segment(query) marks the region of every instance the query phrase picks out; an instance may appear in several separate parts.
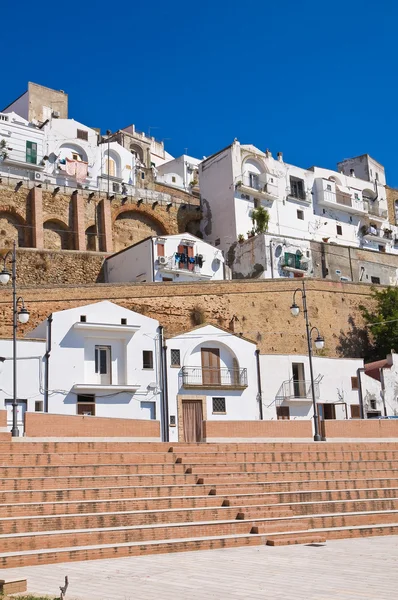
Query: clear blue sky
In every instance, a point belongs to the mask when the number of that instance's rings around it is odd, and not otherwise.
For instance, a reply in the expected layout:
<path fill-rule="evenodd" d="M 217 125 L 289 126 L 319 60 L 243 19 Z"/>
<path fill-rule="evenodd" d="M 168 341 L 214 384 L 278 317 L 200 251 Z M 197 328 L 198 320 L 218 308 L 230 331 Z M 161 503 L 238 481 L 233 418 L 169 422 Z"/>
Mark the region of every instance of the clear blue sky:
<path fill-rule="evenodd" d="M 0 109 L 23 92 L 29 80 L 69 93 L 70 116 L 88 125 L 114 131 L 135 122 L 137 128 L 165 140 L 166 148 L 176 157 L 184 152 L 200 158 L 217 151 L 237 138 L 243 143 L 252 143 L 263 150 L 282 151 L 287 162 L 306 167 L 314 165 L 334 168 L 338 160 L 367 152 L 385 165 L 389 184 L 398 186 L 397 47 L 398 4 L 392 0 L 373 2 L 366 0 L 288 0 L 272 3 L 266 0 L 204 0 L 192 3 L 179 0 L 140 2 L 136 1 L 56 3 L 43 0 L 38 4 L 22 1 L 2 3 L 1 15 L 2 70 L 0 88 Z"/>

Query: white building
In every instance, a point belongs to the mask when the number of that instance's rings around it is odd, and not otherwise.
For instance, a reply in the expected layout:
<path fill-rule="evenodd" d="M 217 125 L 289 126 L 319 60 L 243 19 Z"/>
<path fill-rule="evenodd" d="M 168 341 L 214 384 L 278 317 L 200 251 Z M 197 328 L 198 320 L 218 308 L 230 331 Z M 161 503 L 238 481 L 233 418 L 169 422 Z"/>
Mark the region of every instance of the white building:
<path fill-rule="evenodd" d="M 19 180 L 41 180 L 45 169 L 45 162 L 43 158 L 45 154 L 45 132 L 23 118 L 14 112 L 4 113 L 0 113 L 0 176 L 5 176 L 12 177 Z"/>
<path fill-rule="evenodd" d="M 253 209 L 259 206 L 266 208 L 270 216 L 268 231 L 269 235 L 289 239 L 290 248 L 289 253 L 302 252 L 302 241 L 322 241 L 371 249 L 376 251 L 398 253 L 394 240 L 394 233 L 388 223 L 384 168 L 367 155 L 351 159 L 340 164 L 342 173 L 316 167 L 305 169 L 285 163 L 280 152 L 275 160 L 269 151 L 263 152 L 251 145 L 242 145 L 236 140 L 232 145 L 205 159 L 198 165 L 203 214 L 202 229 L 204 237 L 227 252 L 237 244 L 239 237 L 251 237 L 253 228 L 252 217 Z M 360 179 L 354 172 L 358 164 L 358 174 L 369 179 Z"/>
<path fill-rule="evenodd" d="M 313 407 L 309 360 L 307 355 L 260 355 L 262 390 L 262 398 L 264 419 L 313 419 Z M 313 356 L 313 368 L 315 391 L 319 417 L 323 419 L 347 419 L 360 417 L 358 385 L 358 369 L 363 368 L 363 359 L 328 358 Z"/>
<path fill-rule="evenodd" d="M 107 283 L 130 282 L 159 282 L 176 281 L 180 282 L 220 280 L 224 279 L 224 258 L 222 252 L 218 249 L 189 233 L 169 235 L 161 237 L 150 237 L 107 258 L 105 262 L 105 279 Z"/>
<path fill-rule="evenodd" d="M 199 192 L 199 179 L 198 168 L 201 160 L 195 158 L 187 155 L 183 155 L 179 157 L 164 163 L 157 167 L 157 173 L 156 180 L 171 186 L 191 192 Z"/>
<path fill-rule="evenodd" d="M 387 417 L 398 416 L 398 355 L 394 353 L 387 355 L 386 359 L 366 364 L 363 371 L 360 375 L 361 379 L 361 389 L 363 401 L 364 417 L 369 418 Z"/>
<path fill-rule="evenodd" d="M 169 441 L 202 441 L 202 422 L 208 420 L 260 420 L 259 392 L 257 371 L 256 344 L 213 325 L 204 325 L 167 340 L 167 360 Z"/>
<path fill-rule="evenodd" d="M 97 303 L 53 313 L 50 317 L 31 332 L 28 337 L 44 341 L 18 340 L 17 351 L 19 369 L 18 384 L 18 398 L 25 399 L 19 411 L 38 410 L 58 414 L 89 414 L 98 416 L 140 419 L 161 419 L 160 406 L 161 401 L 160 378 L 159 326 L 157 321 L 107 301 Z M 0 408 L 12 397 L 12 340 L 1 340 L 0 353 L 6 358 L 4 371 L 0 376 L 1 387 Z"/>

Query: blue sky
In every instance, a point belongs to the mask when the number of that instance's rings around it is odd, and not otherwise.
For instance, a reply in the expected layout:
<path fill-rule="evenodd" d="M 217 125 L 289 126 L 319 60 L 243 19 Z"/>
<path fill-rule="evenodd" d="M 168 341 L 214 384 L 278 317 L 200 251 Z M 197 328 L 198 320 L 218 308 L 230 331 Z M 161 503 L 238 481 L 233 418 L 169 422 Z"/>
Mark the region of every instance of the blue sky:
<path fill-rule="evenodd" d="M 200 158 L 217 151 L 237 138 L 243 143 L 252 143 L 263 150 L 282 151 L 287 162 L 306 167 L 314 165 L 334 168 L 338 160 L 367 152 L 386 166 L 388 184 L 398 186 L 397 48 L 396 35 L 398 3 L 382 0 L 376 3 L 365 0 L 287 0 L 278 3 L 265 0 L 203 0 L 199 3 L 189 3 L 178 0 L 143 2 L 84 2 L 67 5 L 42 0 L 39 5 L 22 0 L 17 4 L 4 2 L 1 11 L 2 28 L 1 45 L 3 54 L 0 89 L 0 109 L 24 91 L 28 80 L 68 92 L 70 116 L 88 125 L 114 131 L 130 124 L 165 141 L 166 148 L 176 156 L 184 152 Z"/>

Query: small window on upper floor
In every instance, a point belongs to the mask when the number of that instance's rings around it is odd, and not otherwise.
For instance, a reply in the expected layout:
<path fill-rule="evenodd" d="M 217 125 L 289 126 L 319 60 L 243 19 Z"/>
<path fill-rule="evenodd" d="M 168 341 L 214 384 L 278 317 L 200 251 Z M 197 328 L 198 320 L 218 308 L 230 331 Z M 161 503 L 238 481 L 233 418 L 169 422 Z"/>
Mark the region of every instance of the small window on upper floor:
<path fill-rule="evenodd" d="M 379 245 L 378 248 L 379 252 L 384 253 L 386 252 L 386 247 L 383 245 Z"/>
<path fill-rule="evenodd" d="M 145 173 L 143 172 L 141 172 L 141 179 L 144 180 L 145 178 Z"/>
<path fill-rule="evenodd" d="M 87 320 L 87 319 L 86 315 L 80 315 L 80 322 L 84 322 L 84 324 Z"/>
<path fill-rule="evenodd" d="M 171 362 L 171 366 L 174 367 L 178 367 L 181 365 L 180 354 L 180 350 L 178 349 L 171 349 L 170 354 Z"/>
<path fill-rule="evenodd" d="M 376 171 L 375 173 L 375 177 L 376 181 L 379 181 L 379 175 Z"/>
<path fill-rule="evenodd" d="M 83 130 L 79 129 L 77 129 L 77 139 L 79 139 L 83 140 L 88 141 L 88 131 Z"/>
<path fill-rule="evenodd" d="M 326 188 L 328 192 L 329 191 L 332 191 L 332 187 L 331 184 L 327 184 Z"/>
<path fill-rule="evenodd" d="M 300 220 L 304 220 L 304 211 L 300 210 L 297 210 L 297 218 Z"/>
<path fill-rule="evenodd" d="M 351 386 L 352 390 L 358 390 L 358 377 L 356 376 L 352 376 L 351 379 Z"/>
<path fill-rule="evenodd" d="M 172 176 L 172 183 L 175 183 L 176 181 L 176 177 L 174 176 Z"/>
<path fill-rule="evenodd" d="M 153 369 L 153 352 L 151 351 L 145 351 L 144 349 L 143 354 L 143 369 Z"/>
<path fill-rule="evenodd" d="M 340 225 L 336 225 L 336 229 L 337 235 L 342 235 L 342 226 Z"/>
<path fill-rule="evenodd" d="M 121 325 L 127 325 L 127 318 L 121 318 Z"/>
<path fill-rule="evenodd" d="M 32 164 L 37 164 L 37 143 L 29 141 L 26 141 L 26 162 Z"/>
<path fill-rule="evenodd" d="M 35 401 L 35 412 L 43 412 L 43 401 Z"/>
<path fill-rule="evenodd" d="M 291 176 L 290 179 L 290 196 L 299 199 L 305 200 L 306 198 L 305 190 L 304 185 L 304 180 Z"/>
<path fill-rule="evenodd" d="M 380 284 L 380 278 L 375 276 L 371 276 L 371 283 L 374 284 Z"/>

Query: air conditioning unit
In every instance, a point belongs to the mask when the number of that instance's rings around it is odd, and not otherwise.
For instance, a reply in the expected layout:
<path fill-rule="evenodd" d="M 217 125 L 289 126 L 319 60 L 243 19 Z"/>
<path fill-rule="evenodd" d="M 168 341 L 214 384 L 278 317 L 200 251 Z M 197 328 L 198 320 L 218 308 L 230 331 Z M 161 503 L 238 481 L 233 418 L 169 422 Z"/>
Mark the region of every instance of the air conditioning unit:
<path fill-rule="evenodd" d="M 168 261 L 167 257 L 163 256 L 159 256 L 161 257 L 158 257 L 158 261 L 159 265 L 166 265 Z"/>
<path fill-rule="evenodd" d="M 35 180 L 40 181 L 44 181 L 44 174 L 40 172 L 35 172 L 34 176 Z"/>

